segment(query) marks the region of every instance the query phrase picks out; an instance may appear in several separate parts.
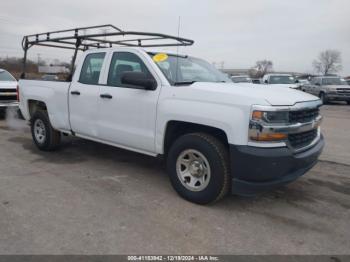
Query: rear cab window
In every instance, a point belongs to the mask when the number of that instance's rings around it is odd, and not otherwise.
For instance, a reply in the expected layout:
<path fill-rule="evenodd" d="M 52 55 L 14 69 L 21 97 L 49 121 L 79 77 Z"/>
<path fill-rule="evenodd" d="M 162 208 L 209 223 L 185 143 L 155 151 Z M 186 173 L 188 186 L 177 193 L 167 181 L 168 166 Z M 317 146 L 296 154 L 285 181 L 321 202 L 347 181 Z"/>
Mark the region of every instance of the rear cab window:
<path fill-rule="evenodd" d="M 79 81 L 81 83 L 91 85 L 96 85 L 98 84 L 104 59 L 105 58 L 105 54 L 106 53 L 102 52 L 100 53 L 96 53 L 88 54 L 85 58 L 80 74 Z"/>

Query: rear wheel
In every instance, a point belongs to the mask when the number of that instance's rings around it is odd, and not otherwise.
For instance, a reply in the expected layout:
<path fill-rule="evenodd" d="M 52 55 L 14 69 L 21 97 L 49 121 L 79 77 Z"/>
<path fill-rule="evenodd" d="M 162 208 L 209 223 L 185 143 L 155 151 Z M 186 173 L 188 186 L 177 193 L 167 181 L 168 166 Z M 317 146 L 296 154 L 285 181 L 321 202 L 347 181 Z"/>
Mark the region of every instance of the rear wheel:
<path fill-rule="evenodd" d="M 52 151 L 56 149 L 60 144 L 61 138 L 61 134 L 57 131 L 52 128 L 49 118 L 46 112 L 42 111 L 36 111 L 31 119 L 31 131 L 33 140 L 36 145 L 40 150 L 47 151 Z"/>
<path fill-rule="evenodd" d="M 180 196 L 189 201 L 199 204 L 206 204 L 217 201 L 226 195 L 230 187 L 230 180 L 229 169 L 228 152 L 224 145 L 217 139 L 208 134 L 200 133 L 191 133 L 178 138 L 170 148 L 167 159 L 167 168 L 171 183 L 174 188 Z"/>

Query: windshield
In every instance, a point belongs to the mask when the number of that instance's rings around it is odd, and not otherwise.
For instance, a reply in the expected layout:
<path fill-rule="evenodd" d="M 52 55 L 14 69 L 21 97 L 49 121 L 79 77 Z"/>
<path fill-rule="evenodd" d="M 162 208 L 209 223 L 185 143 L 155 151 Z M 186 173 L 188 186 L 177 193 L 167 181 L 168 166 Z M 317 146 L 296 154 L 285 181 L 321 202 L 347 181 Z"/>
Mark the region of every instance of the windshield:
<path fill-rule="evenodd" d="M 150 55 L 171 84 L 174 85 L 183 83 L 188 84 L 195 82 L 232 82 L 226 75 L 218 70 L 213 66 L 207 62 L 201 59 L 186 56 L 166 55 L 162 61 L 155 61 L 154 56 L 157 54 L 153 53 L 148 53 Z"/>
<path fill-rule="evenodd" d="M 341 78 L 332 77 L 334 78 L 323 78 L 322 80 L 322 84 L 325 85 L 346 85 L 345 81 L 344 80 L 343 82 Z"/>
<path fill-rule="evenodd" d="M 281 75 L 279 76 L 270 76 L 270 78 L 269 83 L 272 84 L 294 84 L 295 82 L 295 78 L 293 76 Z"/>
<path fill-rule="evenodd" d="M 16 80 L 11 74 L 6 71 L 2 70 L 0 70 L 0 81 L 16 81 Z"/>
<path fill-rule="evenodd" d="M 248 77 L 233 77 L 231 78 L 234 83 L 250 83 L 251 81 L 252 80 Z"/>

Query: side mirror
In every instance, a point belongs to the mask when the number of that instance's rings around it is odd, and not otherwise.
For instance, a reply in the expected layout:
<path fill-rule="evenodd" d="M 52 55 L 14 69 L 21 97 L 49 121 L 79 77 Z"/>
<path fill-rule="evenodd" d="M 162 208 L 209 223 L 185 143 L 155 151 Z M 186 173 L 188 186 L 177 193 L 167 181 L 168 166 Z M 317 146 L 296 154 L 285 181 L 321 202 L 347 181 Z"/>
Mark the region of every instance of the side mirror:
<path fill-rule="evenodd" d="M 268 80 L 265 80 L 264 83 L 267 84 L 268 84 Z"/>
<path fill-rule="evenodd" d="M 121 83 L 127 86 L 127 87 L 139 89 L 151 90 L 155 90 L 157 86 L 157 84 L 155 80 L 144 73 L 142 72 L 135 72 L 131 71 L 133 72 L 124 72 L 121 77 Z"/>
<path fill-rule="evenodd" d="M 299 83 L 300 82 L 297 78 L 295 81 L 295 83 Z"/>

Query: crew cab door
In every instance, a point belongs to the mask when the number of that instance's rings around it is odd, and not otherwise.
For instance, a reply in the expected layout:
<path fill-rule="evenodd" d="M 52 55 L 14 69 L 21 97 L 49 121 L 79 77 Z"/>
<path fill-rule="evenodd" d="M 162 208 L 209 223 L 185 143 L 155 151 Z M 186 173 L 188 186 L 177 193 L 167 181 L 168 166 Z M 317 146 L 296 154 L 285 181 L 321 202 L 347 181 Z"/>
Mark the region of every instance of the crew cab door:
<path fill-rule="evenodd" d="M 134 71 L 143 72 L 156 80 L 156 76 L 146 58 L 139 55 L 135 52 L 128 51 L 128 52 L 123 51 L 121 52 L 112 52 L 110 55 L 110 65 L 105 77 L 105 85 L 101 86 L 99 98 L 99 116 L 97 117 L 98 131 L 100 139 L 113 144 L 143 152 L 155 153 L 155 129 L 157 104 L 160 88 L 160 83 L 155 90 L 149 90 L 133 88 L 126 86 L 121 83 L 121 77 L 125 72 Z"/>
<path fill-rule="evenodd" d="M 73 80 L 68 93 L 70 118 L 71 129 L 78 135 L 89 137 L 98 137 L 98 133 L 96 121 L 98 115 L 99 97 L 100 91 L 99 80 L 106 53 L 104 52 L 95 53 L 87 54 L 81 67 L 77 69 L 80 74 L 74 76 Z"/>

